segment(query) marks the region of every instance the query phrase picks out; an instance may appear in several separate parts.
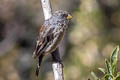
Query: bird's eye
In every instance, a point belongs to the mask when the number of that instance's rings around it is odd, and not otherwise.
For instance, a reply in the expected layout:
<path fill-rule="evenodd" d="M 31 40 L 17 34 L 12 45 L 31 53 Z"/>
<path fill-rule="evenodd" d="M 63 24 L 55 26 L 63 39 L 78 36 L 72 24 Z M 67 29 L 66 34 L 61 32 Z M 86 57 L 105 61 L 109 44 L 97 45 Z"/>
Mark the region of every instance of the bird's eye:
<path fill-rule="evenodd" d="M 69 15 L 65 14 L 62 14 L 62 17 L 67 17 Z"/>

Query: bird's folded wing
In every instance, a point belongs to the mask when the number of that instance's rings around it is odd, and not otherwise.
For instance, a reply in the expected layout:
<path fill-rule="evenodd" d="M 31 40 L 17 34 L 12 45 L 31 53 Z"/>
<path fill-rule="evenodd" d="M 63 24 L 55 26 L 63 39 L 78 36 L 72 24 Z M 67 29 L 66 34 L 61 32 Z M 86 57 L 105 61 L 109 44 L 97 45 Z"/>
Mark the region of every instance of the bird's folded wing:
<path fill-rule="evenodd" d="M 35 51 L 34 50 L 33 57 L 35 58 L 39 56 L 43 53 L 44 53 L 47 47 L 49 47 L 49 45 L 51 45 L 54 38 L 54 34 L 53 33 L 55 29 L 55 28 L 50 27 L 52 26 L 45 26 L 43 25 L 40 30 L 39 36 L 37 41 Z"/>

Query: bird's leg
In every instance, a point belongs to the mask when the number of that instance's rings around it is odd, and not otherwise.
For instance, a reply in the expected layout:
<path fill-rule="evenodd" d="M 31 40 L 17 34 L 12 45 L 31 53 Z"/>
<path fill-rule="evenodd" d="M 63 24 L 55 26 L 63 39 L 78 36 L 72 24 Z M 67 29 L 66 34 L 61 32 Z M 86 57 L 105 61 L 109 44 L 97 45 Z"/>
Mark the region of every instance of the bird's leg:
<path fill-rule="evenodd" d="M 43 55 L 41 55 L 40 54 L 39 59 L 36 70 L 36 76 L 38 77 L 40 69 L 40 67 L 43 57 Z"/>
<path fill-rule="evenodd" d="M 60 62 L 58 63 L 62 64 L 62 68 L 63 67 L 62 60 L 61 60 L 58 48 L 53 52 L 52 51 L 52 56 L 53 62 Z"/>

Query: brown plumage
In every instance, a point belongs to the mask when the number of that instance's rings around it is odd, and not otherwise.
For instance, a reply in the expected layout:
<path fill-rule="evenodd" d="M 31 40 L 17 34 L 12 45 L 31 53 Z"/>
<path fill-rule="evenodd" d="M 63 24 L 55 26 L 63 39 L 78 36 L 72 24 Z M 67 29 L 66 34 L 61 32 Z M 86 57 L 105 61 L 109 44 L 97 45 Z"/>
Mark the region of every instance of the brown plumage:
<path fill-rule="evenodd" d="M 38 77 L 40 66 L 40 65 L 42 61 L 43 56 L 44 56 L 51 53 L 56 50 L 56 49 L 58 46 L 58 45 L 62 39 L 65 34 L 66 30 L 68 27 L 69 20 L 72 18 L 68 12 L 60 10 L 61 11 L 56 11 L 50 19 L 46 20 L 40 29 L 40 31 L 39 36 L 37 41 L 35 50 L 33 54 L 33 57 L 36 58 L 38 57 L 39 59 L 39 63 L 36 70 L 36 74 Z"/>

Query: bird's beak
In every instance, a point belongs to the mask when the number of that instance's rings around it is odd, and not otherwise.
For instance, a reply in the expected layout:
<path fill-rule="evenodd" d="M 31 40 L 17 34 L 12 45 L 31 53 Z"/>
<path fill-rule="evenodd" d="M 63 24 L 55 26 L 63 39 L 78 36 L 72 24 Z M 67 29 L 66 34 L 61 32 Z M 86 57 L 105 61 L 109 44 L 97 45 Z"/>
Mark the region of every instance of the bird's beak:
<path fill-rule="evenodd" d="M 70 19 L 72 19 L 72 17 L 69 13 L 67 17 L 68 21 Z"/>

